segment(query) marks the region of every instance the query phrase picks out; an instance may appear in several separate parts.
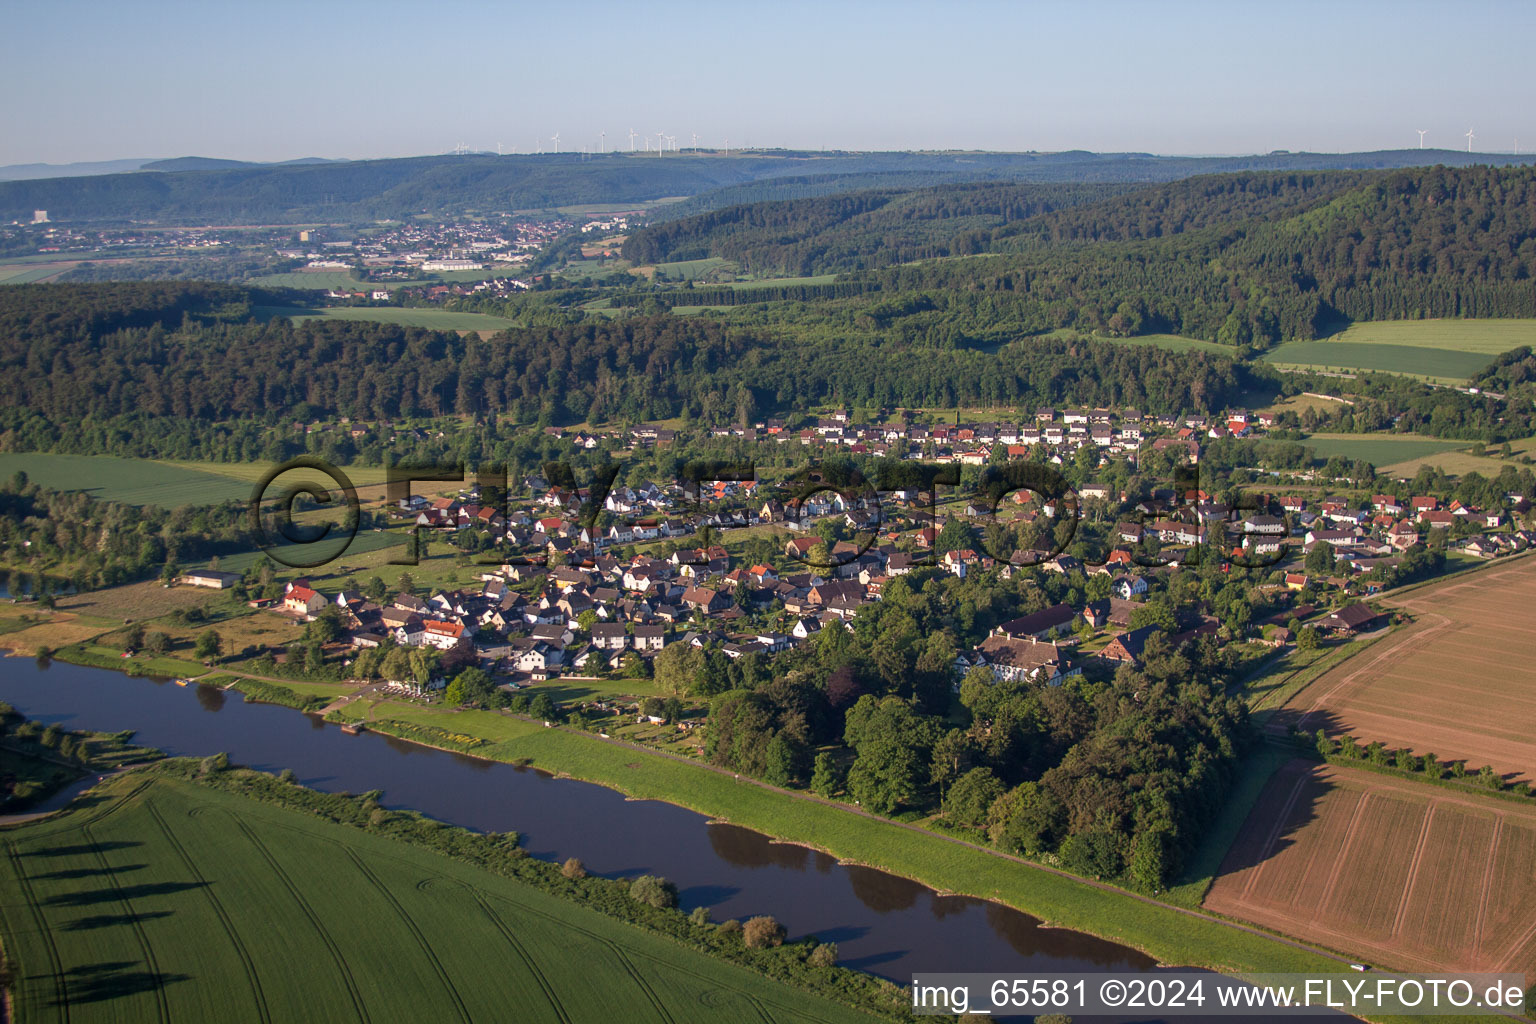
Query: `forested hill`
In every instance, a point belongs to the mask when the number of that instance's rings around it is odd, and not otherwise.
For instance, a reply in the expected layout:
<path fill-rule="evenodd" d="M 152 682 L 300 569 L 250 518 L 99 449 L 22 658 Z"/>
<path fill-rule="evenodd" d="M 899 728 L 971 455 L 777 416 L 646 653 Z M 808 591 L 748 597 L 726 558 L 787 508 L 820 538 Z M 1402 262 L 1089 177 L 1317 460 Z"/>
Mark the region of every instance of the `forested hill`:
<path fill-rule="evenodd" d="M 713 208 L 752 198 L 783 198 L 867 188 L 876 181 L 904 188 L 950 182 L 1106 183 L 1171 181 L 1195 175 L 1263 170 L 1312 171 L 1333 168 L 1389 168 L 1419 165 L 1429 158 L 1456 166 L 1475 161 L 1532 160 L 1437 151 L 1405 150 L 1354 154 L 1281 153 L 1243 157 L 1159 157 L 1146 154 L 926 152 L 922 153 L 696 152 L 657 154 L 629 153 L 508 156 L 472 155 L 161 171 L 0 182 L 0 220 L 29 219 L 34 209 L 46 209 L 57 222 L 145 220 L 161 223 L 289 223 L 318 220 L 363 221 L 421 215 L 447 216 L 590 204 L 638 203 L 665 197 L 695 197 L 690 209 Z"/>
<path fill-rule="evenodd" d="M 882 292 L 908 296 L 907 305 L 940 302 L 1005 310 L 1017 330 L 1047 330 L 1068 325 L 1125 334 L 1166 331 L 1242 346 L 1316 337 L 1342 321 L 1434 317 L 1534 317 L 1536 308 L 1536 171 L 1529 167 L 1419 168 L 1369 176 L 1345 189 L 1349 176 L 1194 180 L 1041 215 L 984 244 L 1002 252 L 974 259 L 939 260 L 876 272 L 871 280 Z M 1204 209 L 1213 188 L 1231 217 L 1225 220 Z"/>
<path fill-rule="evenodd" d="M 565 423 L 686 416 L 721 424 L 746 416 L 796 412 L 835 400 L 875 406 L 1037 405 L 1050 404 L 1133 406 L 1151 411 L 1212 410 L 1236 399 L 1246 379 L 1232 360 L 1142 346 L 1054 338 L 1022 339 L 993 352 L 947 349 L 892 337 L 812 338 L 688 317 L 658 316 L 509 330 L 488 339 L 381 324 L 335 321 L 200 321 L 157 316 L 174 285 L 18 285 L 3 290 L 7 329 L 0 332 L 0 448 L 53 447 L 74 430 L 90 450 L 247 419 L 273 423 L 327 414 L 371 420 L 427 415 L 508 415 L 521 422 Z M 124 308 L 123 297 L 143 288 L 147 312 Z"/>
<path fill-rule="evenodd" d="M 876 268 L 915 260 L 979 251 L 972 239 L 985 236 L 993 228 L 1126 191 L 1133 185 L 951 184 L 913 191 L 871 190 L 809 198 L 738 205 L 648 227 L 630 236 L 623 249 L 624 257 L 638 264 L 718 256 L 736 261 L 746 271 L 809 275 Z"/>

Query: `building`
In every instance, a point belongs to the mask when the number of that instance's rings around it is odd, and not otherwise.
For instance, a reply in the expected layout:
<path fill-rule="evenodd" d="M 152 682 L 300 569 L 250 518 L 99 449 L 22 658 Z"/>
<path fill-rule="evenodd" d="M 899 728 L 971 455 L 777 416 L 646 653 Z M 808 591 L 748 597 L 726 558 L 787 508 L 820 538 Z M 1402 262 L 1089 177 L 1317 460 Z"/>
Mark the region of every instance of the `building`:
<path fill-rule="evenodd" d="M 177 582 L 186 585 L 218 589 L 226 589 L 234 586 L 241 578 L 240 574 L 207 570 L 200 570 L 186 573 L 177 579 Z"/>
<path fill-rule="evenodd" d="M 1323 619 L 1319 624 L 1323 630 L 1334 633 L 1352 634 L 1377 626 L 1383 618 L 1382 614 L 1365 604 L 1361 603 L 1341 608 Z"/>
<path fill-rule="evenodd" d="M 317 615 L 327 606 L 328 602 L 324 596 L 305 586 L 293 586 L 284 597 L 282 607 L 283 611 L 310 619 Z"/>
<path fill-rule="evenodd" d="M 1022 639 L 1035 638 L 1041 640 L 1047 640 L 1070 631 L 1072 623 L 1077 614 L 1073 607 L 1063 603 L 1004 623 L 994 628 L 993 635 Z"/>
<path fill-rule="evenodd" d="M 998 635 L 993 635 L 986 638 L 977 650 L 983 661 L 991 670 L 996 678 L 1003 681 L 1029 681 L 1049 685 L 1059 685 L 1067 674 L 1074 674 L 1065 668 L 1061 651 L 1055 644 L 1028 639 L 1020 639 Z"/>
<path fill-rule="evenodd" d="M 478 261 L 463 259 L 432 259 L 424 261 L 421 265 L 422 271 L 459 271 L 480 270 L 484 269 L 484 264 Z"/>

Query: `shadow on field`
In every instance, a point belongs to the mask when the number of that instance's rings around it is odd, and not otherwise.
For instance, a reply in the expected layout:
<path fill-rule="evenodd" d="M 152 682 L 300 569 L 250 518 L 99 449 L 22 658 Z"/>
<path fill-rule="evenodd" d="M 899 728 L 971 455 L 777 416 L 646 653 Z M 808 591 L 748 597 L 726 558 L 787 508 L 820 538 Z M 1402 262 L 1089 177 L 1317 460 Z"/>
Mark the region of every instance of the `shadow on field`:
<path fill-rule="evenodd" d="M 139 962 L 104 962 L 71 968 L 63 974 L 66 997 L 53 1003 L 60 1006 L 112 1000 L 139 993 L 160 989 L 171 983 L 190 980 L 190 975 L 139 969 Z"/>
<path fill-rule="evenodd" d="M 84 878 L 108 875 L 116 875 L 144 869 L 148 865 L 140 864 L 125 865 L 106 867 L 69 869 L 40 874 L 34 877 L 41 880 L 60 880 Z"/>
<path fill-rule="evenodd" d="M 21 855 L 27 857 L 61 857 L 87 855 L 100 851 L 118 850 L 136 847 L 143 844 L 137 841 L 106 841 L 108 842 L 77 844 L 79 845 L 45 847 L 29 850 Z"/>
<path fill-rule="evenodd" d="M 82 917 L 61 925 L 63 931 L 81 931 L 135 924 L 139 922 L 172 916 L 173 911 L 165 910 L 115 915 L 105 914 Z"/>
<path fill-rule="evenodd" d="M 58 894 L 44 901 L 47 906 L 83 906 L 122 901 L 129 901 L 207 887 L 207 882 L 193 882 L 164 882 L 105 888 Z"/>
<path fill-rule="evenodd" d="M 1298 760 L 1287 763 L 1276 771 L 1252 809 L 1221 865 L 1219 875 L 1228 875 L 1259 865 L 1292 845 L 1297 835 L 1317 818 L 1318 807 L 1324 795 L 1335 787 L 1321 776 L 1325 765 Z"/>

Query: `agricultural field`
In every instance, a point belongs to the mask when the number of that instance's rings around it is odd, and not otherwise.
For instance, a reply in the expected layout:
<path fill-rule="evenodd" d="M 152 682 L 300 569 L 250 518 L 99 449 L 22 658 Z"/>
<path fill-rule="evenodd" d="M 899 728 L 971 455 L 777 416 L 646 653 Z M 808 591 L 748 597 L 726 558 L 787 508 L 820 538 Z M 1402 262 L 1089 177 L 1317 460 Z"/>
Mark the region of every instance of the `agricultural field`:
<path fill-rule="evenodd" d="M 1536 780 L 1536 665 L 1529 656 L 1536 647 L 1536 628 L 1529 611 L 1536 603 L 1536 558 L 1527 556 L 1413 590 L 1388 603 L 1406 611 L 1416 620 L 1354 659 L 1346 660 L 1294 695 L 1271 720 L 1271 728 L 1297 727 L 1311 734 L 1321 728 L 1334 736 L 1349 734 L 1366 743 L 1379 740 L 1391 748 L 1407 747 L 1417 755 L 1433 753 L 1443 760 L 1467 760 L 1473 769 L 1489 764 L 1500 774 L 1529 783 Z"/>
<path fill-rule="evenodd" d="M 74 261 L 41 263 L 25 262 L 0 264 L 0 285 L 36 283 L 50 280 L 74 268 L 78 264 Z"/>
<path fill-rule="evenodd" d="M 1294 760 L 1275 773 L 1246 821 L 1203 905 L 1207 909 L 1366 958 L 1379 965 L 1412 971 L 1536 971 L 1536 806 L 1457 792 L 1365 771 Z"/>
<path fill-rule="evenodd" d="M 814 1021 L 834 1024 L 869 1019 L 853 1010 L 770 980 L 519 882 L 399 841 L 148 770 L 104 782 L 85 806 L 33 823 L 0 830 L 0 915 L 7 951 L 19 964 L 12 992 L 16 1017 L 31 1022 L 151 1021 L 446 1020 L 591 1021 Z"/>
<path fill-rule="evenodd" d="M 427 308 L 395 307 L 260 307 L 253 307 L 253 314 L 260 318 L 284 316 L 297 321 L 317 319 L 333 319 L 394 324 L 411 327 L 440 330 L 496 332 L 516 325 L 512 320 L 487 314 Z"/>
<path fill-rule="evenodd" d="M 1411 460 L 1435 461 L 1435 456 L 1468 448 L 1469 442 L 1462 440 L 1450 440 L 1407 434 L 1343 434 L 1315 433 L 1298 442 L 1315 450 L 1318 457 L 1325 460 L 1336 456 L 1349 460 L 1362 459 L 1379 468 L 1405 463 Z"/>
<path fill-rule="evenodd" d="M 1279 367 L 1339 370 L 1360 370 L 1399 373 L 1441 383 L 1461 383 L 1490 363 L 1495 355 L 1521 346 L 1536 344 L 1536 320 L 1426 320 L 1359 323 L 1324 341 L 1290 341 L 1268 352 L 1263 359 Z"/>
<path fill-rule="evenodd" d="M 661 263 L 633 268 L 630 273 L 650 280 L 659 274 L 670 280 L 697 280 L 722 271 L 734 273 L 735 269 L 734 262 L 718 257 L 706 257 L 701 259 Z"/>
<path fill-rule="evenodd" d="M 185 505 L 248 500 L 252 485 L 225 475 L 144 459 L 40 453 L 0 453 L 0 478 L 8 478 L 18 471 L 24 471 L 31 481 L 53 489 L 86 491 L 94 497 L 141 506 L 150 505 L 173 508 Z"/>

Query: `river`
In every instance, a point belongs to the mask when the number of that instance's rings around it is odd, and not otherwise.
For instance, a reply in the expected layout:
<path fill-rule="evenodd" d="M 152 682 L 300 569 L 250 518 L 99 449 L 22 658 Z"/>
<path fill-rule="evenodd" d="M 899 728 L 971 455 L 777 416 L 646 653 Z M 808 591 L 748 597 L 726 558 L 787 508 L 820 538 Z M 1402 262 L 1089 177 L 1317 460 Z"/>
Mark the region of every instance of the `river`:
<path fill-rule="evenodd" d="M 1002 972 L 1147 970 L 1154 961 L 1137 951 L 1078 932 L 1042 927 L 1035 918 L 998 904 L 969 897 L 940 895 L 918 883 L 868 868 L 840 864 L 828 855 L 731 825 L 713 824 L 695 812 L 662 802 L 630 800 L 606 787 L 411 744 L 378 734 L 345 735 L 338 727 L 283 707 L 245 702 L 240 693 L 65 664 L 11 657 L 0 660 L 0 697 L 34 720 L 82 729 L 136 731 L 136 740 L 175 755 L 200 756 L 224 750 L 237 763 L 268 771 L 291 768 L 303 784 L 328 791 L 383 790 L 386 807 L 416 809 L 437 819 L 478 830 L 518 831 L 531 854 L 550 860 L 578 856 L 592 873 L 613 877 L 658 873 L 678 884 L 682 909 L 707 905 L 716 921 L 771 913 L 796 937 L 811 935 L 839 944 L 841 964 L 907 984 L 914 974 L 957 971 Z"/>

